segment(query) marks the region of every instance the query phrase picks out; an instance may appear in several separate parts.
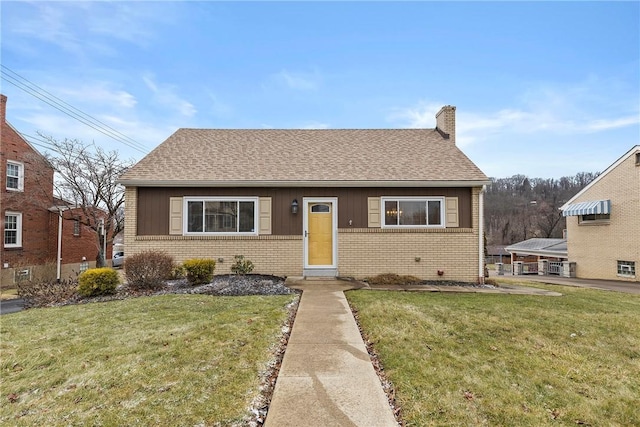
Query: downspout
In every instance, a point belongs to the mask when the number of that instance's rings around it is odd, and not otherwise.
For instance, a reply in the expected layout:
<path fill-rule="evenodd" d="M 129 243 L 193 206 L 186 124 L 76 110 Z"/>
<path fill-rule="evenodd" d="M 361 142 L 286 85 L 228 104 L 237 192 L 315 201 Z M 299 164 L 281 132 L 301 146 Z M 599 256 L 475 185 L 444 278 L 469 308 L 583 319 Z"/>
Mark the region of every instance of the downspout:
<path fill-rule="evenodd" d="M 63 224 L 62 209 L 58 208 L 58 228 L 57 251 L 57 282 L 60 283 L 61 279 L 61 255 L 62 233 L 62 226 Z"/>
<path fill-rule="evenodd" d="M 484 193 L 486 189 L 486 185 L 483 185 L 479 193 L 479 227 L 478 225 L 479 233 L 479 269 L 478 284 L 484 284 Z"/>

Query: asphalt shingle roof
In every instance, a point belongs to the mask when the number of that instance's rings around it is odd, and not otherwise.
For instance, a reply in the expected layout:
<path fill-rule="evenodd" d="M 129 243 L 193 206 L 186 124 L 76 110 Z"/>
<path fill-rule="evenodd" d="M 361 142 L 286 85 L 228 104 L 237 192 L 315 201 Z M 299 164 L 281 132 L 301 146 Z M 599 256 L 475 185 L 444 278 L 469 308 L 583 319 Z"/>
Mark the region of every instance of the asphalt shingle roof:
<path fill-rule="evenodd" d="M 254 183 L 265 182 L 345 182 L 416 181 L 449 182 L 488 181 L 487 176 L 448 139 L 435 129 L 399 129 L 259 130 L 179 129 L 120 178 L 125 185 L 173 185 L 220 184 L 236 182 Z"/>

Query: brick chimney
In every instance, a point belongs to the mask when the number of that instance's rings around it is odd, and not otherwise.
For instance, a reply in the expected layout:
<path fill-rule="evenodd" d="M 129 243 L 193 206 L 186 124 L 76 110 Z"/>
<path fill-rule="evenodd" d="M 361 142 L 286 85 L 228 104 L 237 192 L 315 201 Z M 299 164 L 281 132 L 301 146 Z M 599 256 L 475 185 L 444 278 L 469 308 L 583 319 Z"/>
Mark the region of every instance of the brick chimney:
<path fill-rule="evenodd" d="M 454 106 L 448 105 L 441 108 L 440 110 L 436 115 L 436 128 L 447 138 L 455 145 L 455 113 L 456 107 Z"/>
<path fill-rule="evenodd" d="M 7 98 L 4 94 L 0 94 L 0 117 L 1 121 L 0 123 L 4 123 L 6 120 L 6 108 Z"/>

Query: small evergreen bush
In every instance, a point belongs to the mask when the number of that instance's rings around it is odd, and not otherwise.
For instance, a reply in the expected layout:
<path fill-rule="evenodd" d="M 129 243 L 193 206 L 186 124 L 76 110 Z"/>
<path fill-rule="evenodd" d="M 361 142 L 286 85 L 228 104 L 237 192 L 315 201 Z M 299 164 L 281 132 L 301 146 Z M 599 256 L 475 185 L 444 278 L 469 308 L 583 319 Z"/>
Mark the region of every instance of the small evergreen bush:
<path fill-rule="evenodd" d="M 242 275 L 251 273 L 254 269 L 254 265 L 251 260 L 245 259 L 243 255 L 235 255 L 234 257 L 235 263 L 232 265 L 231 270 L 233 273 Z"/>
<path fill-rule="evenodd" d="M 210 283 L 213 277 L 216 261 L 212 259 L 189 259 L 182 264 L 186 277 L 190 284 L 195 285 Z"/>
<path fill-rule="evenodd" d="M 125 274 L 129 288 L 140 290 L 148 290 L 160 288 L 167 279 L 171 278 L 174 267 L 174 260 L 172 256 L 162 251 L 150 251 L 141 252 L 127 257 L 125 261 Z"/>
<path fill-rule="evenodd" d="M 181 265 L 178 265 L 174 266 L 171 272 L 170 278 L 173 280 L 182 279 L 185 277 L 185 271 L 183 266 Z"/>
<path fill-rule="evenodd" d="M 89 269 L 78 276 L 78 292 L 81 296 L 88 297 L 110 294 L 115 292 L 116 288 L 121 281 L 117 272 L 110 268 L 104 267 L 102 268 Z"/>

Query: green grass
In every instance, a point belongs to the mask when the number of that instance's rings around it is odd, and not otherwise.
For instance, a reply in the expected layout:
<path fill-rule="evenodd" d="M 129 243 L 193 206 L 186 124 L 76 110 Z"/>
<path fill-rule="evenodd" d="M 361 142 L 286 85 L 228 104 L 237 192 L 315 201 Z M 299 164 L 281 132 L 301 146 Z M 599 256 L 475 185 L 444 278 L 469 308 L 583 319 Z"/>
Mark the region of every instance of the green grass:
<path fill-rule="evenodd" d="M 241 421 L 247 414 L 251 401 L 259 395 L 259 377 L 269 361 L 287 315 L 285 307 L 295 296 L 216 297 L 189 295 L 169 295 L 102 303 L 33 310 L 2 316 L 0 330 L 2 388 L 0 410 L 0 425 L 128 425 L 230 425 Z"/>
<path fill-rule="evenodd" d="M 529 426 L 556 425 L 627 426 L 640 424 L 640 296 L 585 289 L 524 283 L 529 286 L 555 290 L 564 293 L 563 297 L 504 295 L 391 292 L 358 290 L 346 293 L 350 304 L 359 311 L 359 321 L 380 357 L 386 374 L 395 386 L 396 397 L 407 426 L 510 425 Z"/>

